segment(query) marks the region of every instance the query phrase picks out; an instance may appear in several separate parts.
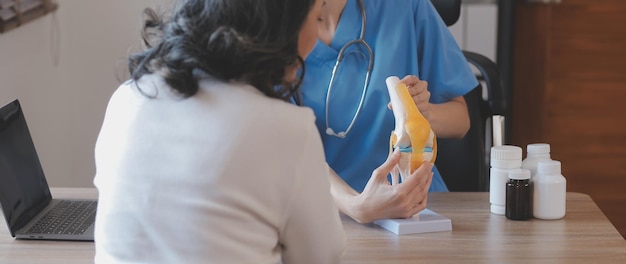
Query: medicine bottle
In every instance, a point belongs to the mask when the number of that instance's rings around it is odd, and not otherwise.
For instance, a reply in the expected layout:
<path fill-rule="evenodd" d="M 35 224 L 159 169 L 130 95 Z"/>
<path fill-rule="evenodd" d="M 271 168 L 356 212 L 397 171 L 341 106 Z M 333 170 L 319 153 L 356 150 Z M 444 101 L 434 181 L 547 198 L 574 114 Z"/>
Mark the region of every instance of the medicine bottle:
<path fill-rule="evenodd" d="M 533 217 L 540 219 L 559 219 L 564 217 L 566 210 L 566 179 L 561 173 L 561 162 L 554 160 L 544 161 L 538 161 L 537 172 L 532 182 L 533 186 Z"/>
<path fill-rule="evenodd" d="M 515 169 L 520 169 L 522 162 L 522 150 L 519 146 L 505 145 L 500 146 L 494 146 L 491 148 L 490 161 L 491 168 L 490 169 L 490 181 L 489 200 L 491 205 L 490 208 L 491 213 L 501 215 L 505 215 L 506 193 L 506 185 L 508 181 L 508 175 L 510 170 Z"/>
<path fill-rule="evenodd" d="M 509 171 L 509 180 L 506 186 L 506 212 L 505 214 L 508 219 L 517 220 L 529 220 L 532 216 L 532 193 L 530 181 L 530 171 L 525 169 L 514 169 Z"/>
<path fill-rule="evenodd" d="M 546 143 L 536 143 L 532 144 L 527 144 L 527 154 L 526 158 L 522 162 L 522 168 L 530 171 L 531 177 L 531 182 L 533 177 L 537 174 L 537 165 L 538 161 L 543 160 L 550 160 L 550 145 Z"/>

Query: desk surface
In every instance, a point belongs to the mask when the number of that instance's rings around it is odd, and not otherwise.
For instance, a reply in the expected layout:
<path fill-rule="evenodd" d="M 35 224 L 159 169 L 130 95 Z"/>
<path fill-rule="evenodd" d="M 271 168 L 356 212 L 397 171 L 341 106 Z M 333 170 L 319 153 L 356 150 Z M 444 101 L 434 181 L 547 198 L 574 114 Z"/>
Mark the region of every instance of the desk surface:
<path fill-rule="evenodd" d="M 429 196 L 428 208 L 452 219 L 452 231 L 398 236 L 372 225 L 360 225 L 347 217 L 343 219 L 345 229 L 349 237 L 349 242 L 344 263 L 383 263 L 380 259 L 386 259 L 385 263 L 411 263 L 418 259 L 425 259 L 431 262 L 468 263 L 626 263 L 626 242 L 615 228 L 588 195 L 577 193 L 567 193 L 567 209 L 565 218 L 558 220 L 544 220 L 534 219 L 526 221 L 512 221 L 503 216 L 491 214 L 489 210 L 489 193 L 433 193 Z"/>
<path fill-rule="evenodd" d="M 421 259 L 431 262 L 515 263 L 626 263 L 626 242 L 588 195 L 577 193 L 567 193 L 567 213 L 565 218 L 560 220 L 544 220 L 514 221 L 489 213 L 488 193 L 431 193 L 428 208 L 452 219 L 453 231 L 406 235 L 396 235 L 372 224 L 362 225 L 344 216 L 342 220 L 348 237 L 348 242 L 343 263 L 413 263 Z M 33 241 L 13 239 L 8 232 L 5 222 L 0 220 L 0 263 L 93 263 L 94 245 L 90 242 Z M 97 195 L 95 189 L 52 188 L 53 196 L 59 198 L 93 198 Z"/>

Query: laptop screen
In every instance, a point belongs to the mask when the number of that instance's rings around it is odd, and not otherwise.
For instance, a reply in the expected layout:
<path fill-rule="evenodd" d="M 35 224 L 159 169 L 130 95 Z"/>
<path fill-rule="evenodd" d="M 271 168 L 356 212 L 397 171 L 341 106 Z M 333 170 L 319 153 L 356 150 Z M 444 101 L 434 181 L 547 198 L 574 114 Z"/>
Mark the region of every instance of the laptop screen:
<path fill-rule="evenodd" d="M 18 99 L 0 108 L 0 204 L 12 235 L 22 227 L 48 204 L 52 198 L 38 157 L 21 108 Z"/>

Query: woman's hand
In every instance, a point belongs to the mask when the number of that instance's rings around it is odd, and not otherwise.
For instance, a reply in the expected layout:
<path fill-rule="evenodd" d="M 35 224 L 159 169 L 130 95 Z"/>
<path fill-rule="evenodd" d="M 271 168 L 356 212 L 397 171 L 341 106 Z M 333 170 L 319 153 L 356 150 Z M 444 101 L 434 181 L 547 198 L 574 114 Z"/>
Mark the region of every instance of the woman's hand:
<path fill-rule="evenodd" d="M 360 223 L 368 223 L 379 219 L 390 218 L 407 218 L 416 214 L 426 208 L 428 192 L 432 179 L 432 164 L 426 161 L 412 174 L 402 184 L 391 185 L 387 178 L 390 172 L 400 160 L 400 151 L 394 151 L 385 162 L 373 172 L 369 180 L 362 193 L 355 196 L 352 206 L 346 213 L 356 221 Z"/>

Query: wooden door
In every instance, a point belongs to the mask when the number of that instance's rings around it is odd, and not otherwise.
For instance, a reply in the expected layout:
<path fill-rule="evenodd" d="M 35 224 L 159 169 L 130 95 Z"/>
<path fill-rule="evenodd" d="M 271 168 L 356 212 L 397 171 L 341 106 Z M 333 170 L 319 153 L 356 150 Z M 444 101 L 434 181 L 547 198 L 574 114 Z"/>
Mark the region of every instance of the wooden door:
<path fill-rule="evenodd" d="M 561 161 L 563 174 L 568 180 L 567 191 L 582 192 L 590 195 L 625 238 L 626 236 L 626 0 L 563 0 L 558 4 L 531 4 L 518 1 L 516 8 L 512 93 L 511 143 L 525 148 L 527 143 L 544 142 L 551 144 L 551 154 L 553 159 Z"/>

